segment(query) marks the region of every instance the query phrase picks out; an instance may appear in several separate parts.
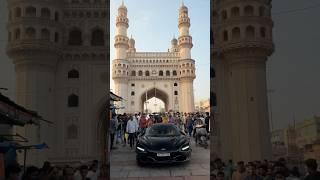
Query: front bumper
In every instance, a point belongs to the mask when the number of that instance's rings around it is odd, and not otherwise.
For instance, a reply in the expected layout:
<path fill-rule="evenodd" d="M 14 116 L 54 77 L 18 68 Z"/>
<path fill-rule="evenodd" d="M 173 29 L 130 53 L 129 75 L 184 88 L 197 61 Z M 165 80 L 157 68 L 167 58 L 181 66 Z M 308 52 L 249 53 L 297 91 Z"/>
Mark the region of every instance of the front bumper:
<path fill-rule="evenodd" d="M 191 154 L 192 150 L 190 149 L 186 151 L 180 151 L 182 150 L 176 151 L 150 151 L 146 150 L 145 152 L 142 152 L 138 150 L 136 150 L 137 156 L 137 161 L 144 163 L 153 163 L 157 164 L 166 163 L 170 163 L 185 162 L 190 161 Z M 170 153 L 170 156 L 162 157 L 158 157 L 157 154 L 158 153 Z"/>

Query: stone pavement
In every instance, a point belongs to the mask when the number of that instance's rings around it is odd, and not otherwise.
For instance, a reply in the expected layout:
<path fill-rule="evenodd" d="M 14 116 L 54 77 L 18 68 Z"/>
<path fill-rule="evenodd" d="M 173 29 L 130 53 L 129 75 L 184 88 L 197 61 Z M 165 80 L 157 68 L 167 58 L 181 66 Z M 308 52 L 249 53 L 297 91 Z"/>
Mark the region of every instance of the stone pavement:
<path fill-rule="evenodd" d="M 195 146 L 193 138 L 191 141 L 192 153 L 190 162 L 180 164 L 164 165 L 149 165 L 141 167 L 136 164 L 136 155 L 134 149 L 132 151 L 129 146 L 123 147 L 122 144 L 118 144 L 116 149 L 111 151 L 110 172 L 111 180 L 148 180 L 146 179 L 158 180 L 209 180 L 210 160 L 210 152 L 209 148 L 205 150 L 203 147 Z"/>

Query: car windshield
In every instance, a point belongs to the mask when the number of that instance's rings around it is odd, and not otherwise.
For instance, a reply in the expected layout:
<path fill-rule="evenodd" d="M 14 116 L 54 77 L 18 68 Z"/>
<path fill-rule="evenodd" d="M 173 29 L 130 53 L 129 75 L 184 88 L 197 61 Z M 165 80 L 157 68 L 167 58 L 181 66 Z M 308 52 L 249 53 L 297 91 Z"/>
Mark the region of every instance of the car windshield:
<path fill-rule="evenodd" d="M 146 136 L 159 137 L 175 136 L 179 136 L 180 134 L 180 133 L 177 128 L 172 125 L 155 125 L 153 126 L 152 126 L 146 130 Z"/>

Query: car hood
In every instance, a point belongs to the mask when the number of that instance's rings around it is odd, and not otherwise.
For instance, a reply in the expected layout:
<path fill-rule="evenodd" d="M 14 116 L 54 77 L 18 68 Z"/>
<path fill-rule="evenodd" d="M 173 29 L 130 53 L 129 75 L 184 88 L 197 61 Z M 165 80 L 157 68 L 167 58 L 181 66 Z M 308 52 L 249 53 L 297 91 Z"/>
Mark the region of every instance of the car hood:
<path fill-rule="evenodd" d="M 180 149 L 182 145 L 186 144 L 188 143 L 188 139 L 184 136 L 168 137 L 156 137 L 144 136 L 139 140 L 139 144 L 140 144 L 149 150 L 154 151 L 171 151 Z"/>

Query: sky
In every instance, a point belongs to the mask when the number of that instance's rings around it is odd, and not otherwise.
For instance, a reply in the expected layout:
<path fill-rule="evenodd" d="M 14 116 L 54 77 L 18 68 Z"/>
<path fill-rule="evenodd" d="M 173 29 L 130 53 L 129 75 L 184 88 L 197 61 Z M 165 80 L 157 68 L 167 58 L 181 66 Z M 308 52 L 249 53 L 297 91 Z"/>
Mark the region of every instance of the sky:
<path fill-rule="evenodd" d="M 319 41 L 320 43 L 320 6 L 311 9 L 315 4 L 319 4 L 318 0 L 273 0 L 273 10 L 272 8 L 274 24 L 273 37 L 275 45 L 275 51 L 267 62 L 268 82 L 268 89 L 274 89 L 271 98 L 272 113 L 274 129 L 282 128 L 293 122 L 294 118 L 298 122 L 315 114 L 320 115 L 320 50 Z M 174 33 L 178 34 L 177 27 L 177 10 L 180 4 L 180 0 L 158 0 L 159 2 L 153 0 L 133 0 L 140 3 L 135 3 L 130 0 L 125 0 L 128 10 L 130 20 L 129 35 L 131 32 L 136 40 L 137 51 L 166 51 Z M 7 12 L 6 0 L 0 0 L 0 87 L 8 87 L 9 91 L 0 91 L 11 98 L 15 99 L 15 84 L 14 67 L 11 60 L 6 56 L 5 50 L 7 38 L 6 26 Z M 203 21 L 196 12 L 206 13 L 208 12 L 199 10 L 209 1 L 205 0 L 185 0 L 185 4 L 189 7 L 191 22 L 191 32 L 194 42 L 194 47 L 192 51 L 192 55 L 196 61 L 198 74 L 202 66 L 209 66 L 208 60 L 205 57 L 209 50 L 201 50 L 202 56 L 196 58 L 196 49 L 200 44 L 196 41 L 201 41 L 201 36 L 195 37 L 197 33 L 195 30 Z M 159 31 L 160 26 L 157 23 L 164 19 L 166 21 L 164 26 L 173 30 L 165 31 Z M 196 78 L 194 86 L 201 89 L 208 89 L 206 83 L 199 84 Z M 307 8 L 307 10 L 278 14 L 281 12 Z M 133 14 L 139 21 L 132 24 L 133 18 Z M 139 31 L 144 31 L 143 38 L 139 37 Z M 117 8 L 119 1 L 115 1 L 116 7 L 113 5 L 111 9 Z M 143 45 L 149 42 L 150 38 L 153 44 L 146 46 Z M 157 14 L 158 10 L 163 12 L 160 17 Z M 111 26 L 111 32 L 114 31 L 114 22 Z M 171 5 L 164 6 L 160 5 L 165 2 Z M 115 14 L 111 14 L 112 21 L 114 21 Z M 209 33 L 209 28 L 204 29 Z M 155 37 L 151 33 L 157 33 Z M 163 35 L 165 38 L 158 38 Z M 153 26 L 149 26 L 150 22 Z M 196 93 L 200 91 L 196 89 Z M 113 45 L 109 47 L 112 49 Z"/>
<path fill-rule="evenodd" d="M 167 49 L 171 47 L 171 41 L 174 35 L 178 39 L 178 10 L 182 2 L 181 0 L 124 0 L 124 3 L 127 8 L 129 21 L 128 36 L 132 36 L 135 40 L 136 52 L 167 52 Z M 195 60 L 196 68 L 196 78 L 194 81 L 194 94 L 196 102 L 202 100 L 209 99 L 210 95 L 210 0 L 184 0 L 184 4 L 188 7 L 190 20 L 191 21 L 190 34 L 193 39 L 193 47 L 191 50 L 191 57 Z M 110 65 L 115 57 L 114 39 L 116 27 L 115 22 L 118 8 L 121 4 L 123 0 L 111 0 L 110 11 L 110 56 L 111 58 Z M 114 89 L 114 84 L 110 73 L 110 88 Z"/>

